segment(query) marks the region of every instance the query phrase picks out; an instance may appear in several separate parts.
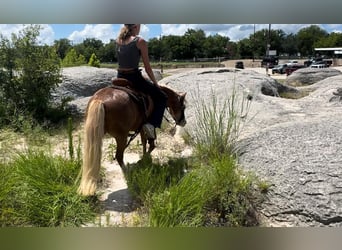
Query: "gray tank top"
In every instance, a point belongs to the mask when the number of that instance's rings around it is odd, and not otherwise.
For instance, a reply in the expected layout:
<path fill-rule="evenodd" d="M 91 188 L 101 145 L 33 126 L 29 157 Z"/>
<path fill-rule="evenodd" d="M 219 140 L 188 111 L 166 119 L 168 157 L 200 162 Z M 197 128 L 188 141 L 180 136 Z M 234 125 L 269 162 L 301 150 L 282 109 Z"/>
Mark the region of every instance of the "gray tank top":
<path fill-rule="evenodd" d="M 121 45 L 117 43 L 117 56 L 118 60 L 119 68 L 133 68 L 135 69 L 139 67 L 140 55 L 141 55 L 140 51 L 136 45 L 139 38 L 140 37 L 135 37 L 130 43 Z"/>

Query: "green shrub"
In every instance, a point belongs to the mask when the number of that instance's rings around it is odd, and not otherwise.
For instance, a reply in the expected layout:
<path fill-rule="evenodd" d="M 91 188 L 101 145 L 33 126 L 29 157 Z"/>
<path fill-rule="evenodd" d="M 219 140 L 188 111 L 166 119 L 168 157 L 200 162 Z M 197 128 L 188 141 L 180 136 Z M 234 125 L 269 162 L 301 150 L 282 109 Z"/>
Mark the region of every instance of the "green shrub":
<path fill-rule="evenodd" d="M 27 25 L 17 34 L 12 34 L 11 40 L 0 35 L 0 126 L 10 125 L 14 125 L 20 130 L 20 117 L 30 117 L 42 123 L 49 119 L 49 114 L 52 109 L 52 97 L 51 95 L 53 91 L 61 81 L 60 66 L 60 61 L 54 48 L 46 45 L 41 45 L 38 39 L 41 27 L 38 25 Z"/>
<path fill-rule="evenodd" d="M 241 226 L 255 225 L 255 218 L 250 218 L 250 215 L 255 211 L 255 206 L 254 201 L 258 200 L 251 198 L 256 195 L 256 193 L 253 187 L 253 178 L 239 170 L 234 158 L 230 156 L 222 156 L 221 158 L 211 159 L 208 167 L 211 168 L 211 173 L 210 194 L 210 199 L 207 204 L 208 210 L 208 215 L 206 223 L 210 225 Z M 215 210 L 215 217 L 210 217 L 210 212 Z"/>
<path fill-rule="evenodd" d="M 89 60 L 88 65 L 94 67 L 98 67 L 99 69 L 100 65 L 100 61 L 97 57 L 95 53 L 92 53 L 92 54 Z"/>
<path fill-rule="evenodd" d="M 66 55 L 62 61 L 62 66 L 65 67 L 78 66 L 86 64 L 86 60 L 85 57 L 81 54 L 78 55 L 75 49 L 73 48 L 69 50 Z"/>

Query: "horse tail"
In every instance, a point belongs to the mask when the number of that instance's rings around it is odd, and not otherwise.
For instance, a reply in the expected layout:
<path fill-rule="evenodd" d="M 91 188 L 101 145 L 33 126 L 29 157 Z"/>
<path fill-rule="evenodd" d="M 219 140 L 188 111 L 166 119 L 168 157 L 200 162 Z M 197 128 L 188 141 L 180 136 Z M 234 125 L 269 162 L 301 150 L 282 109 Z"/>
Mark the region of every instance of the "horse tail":
<path fill-rule="evenodd" d="M 78 193 L 82 195 L 87 196 L 94 195 L 97 187 L 97 180 L 99 176 L 100 168 L 101 164 L 102 148 L 102 141 L 104 134 L 104 120 L 105 112 L 104 107 L 102 102 L 98 100 L 92 100 L 89 104 L 86 118 L 84 132 L 85 130 L 84 139 L 83 161 L 82 168 L 82 175 L 80 185 L 78 189 Z"/>

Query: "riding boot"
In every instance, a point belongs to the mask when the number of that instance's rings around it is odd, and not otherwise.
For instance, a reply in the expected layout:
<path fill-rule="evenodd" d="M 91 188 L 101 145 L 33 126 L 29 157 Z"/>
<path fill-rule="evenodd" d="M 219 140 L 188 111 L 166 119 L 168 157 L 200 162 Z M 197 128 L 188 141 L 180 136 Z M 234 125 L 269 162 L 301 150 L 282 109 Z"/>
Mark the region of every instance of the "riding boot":
<path fill-rule="evenodd" d="M 152 124 L 148 123 L 147 123 L 143 125 L 143 130 L 146 135 L 148 139 L 156 139 L 156 135 L 155 128 Z"/>

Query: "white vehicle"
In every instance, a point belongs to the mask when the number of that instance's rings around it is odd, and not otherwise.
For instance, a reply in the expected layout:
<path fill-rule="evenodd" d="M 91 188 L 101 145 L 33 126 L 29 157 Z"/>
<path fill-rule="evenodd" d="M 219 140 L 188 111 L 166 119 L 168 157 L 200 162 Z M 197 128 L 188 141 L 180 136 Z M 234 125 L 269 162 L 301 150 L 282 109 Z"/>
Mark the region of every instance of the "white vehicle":
<path fill-rule="evenodd" d="M 328 67 L 324 64 L 313 64 L 309 66 L 311 67 L 309 68 L 326 68 Z"/>
<path fill-rule="evenodd" d="M 298 64 L 298 61 L 296 60 L 291 60 L 286 63 L 289 67 L 289 65 L 293 65 Z"/>

